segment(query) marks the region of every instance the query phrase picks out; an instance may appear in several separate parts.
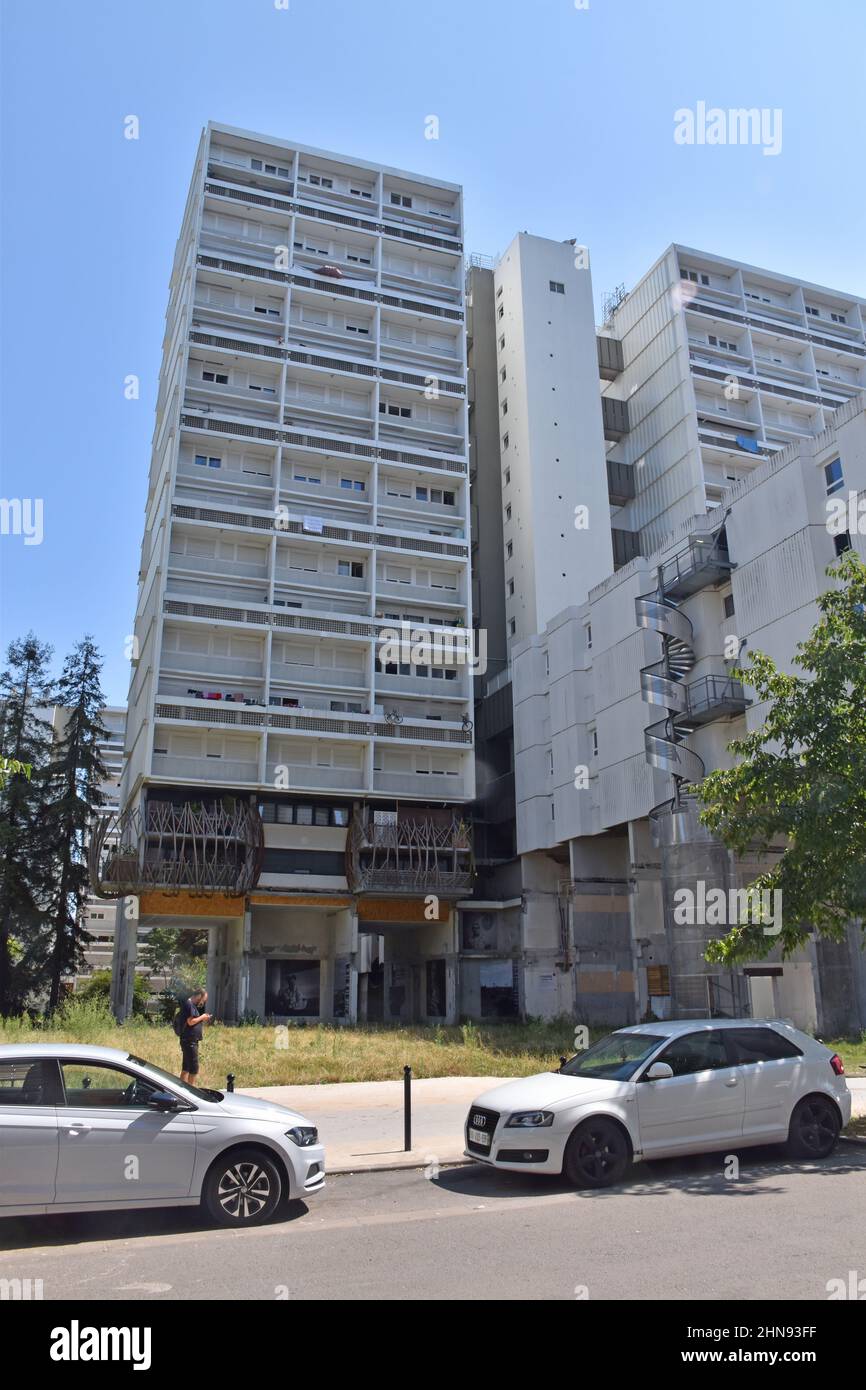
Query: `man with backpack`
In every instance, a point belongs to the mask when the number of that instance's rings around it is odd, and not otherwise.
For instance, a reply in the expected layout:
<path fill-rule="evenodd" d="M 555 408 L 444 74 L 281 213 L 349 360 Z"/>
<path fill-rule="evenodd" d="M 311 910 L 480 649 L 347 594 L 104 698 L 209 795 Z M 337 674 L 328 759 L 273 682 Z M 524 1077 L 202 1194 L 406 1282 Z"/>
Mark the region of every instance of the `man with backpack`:
<path fill-rule="evenodd" d="M 181 1080 L 190 1084 L 195 1084 L 199 1073 L 198 1049 L 203 1033 L 203 1025 L 213 1021 L 213 1015 L 205 1012 L 204 1007 L 208 998 L 206 989 L 198 989 L 187 999 L 182 1001 L 174 1019 L 174 1029 L 180 1041 L 182 1058 Z"/>

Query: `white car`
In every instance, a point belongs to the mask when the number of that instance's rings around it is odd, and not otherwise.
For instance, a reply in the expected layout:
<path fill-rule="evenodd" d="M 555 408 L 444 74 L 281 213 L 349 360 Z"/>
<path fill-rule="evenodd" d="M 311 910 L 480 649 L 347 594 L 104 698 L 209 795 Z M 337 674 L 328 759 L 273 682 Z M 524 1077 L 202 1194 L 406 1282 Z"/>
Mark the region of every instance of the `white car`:
<path fill-rule="evenodd" d="M 265 1100 L 193 1086 L 125 1051 L 93 1046 L 49 1044 L 0 1045 L 0 1216 L 172 1206 L 203 1205 L 213 1220 L 225 1226 L 246 1227 L 268 1220 L 282 1201 L 307 1197 L 323 1189 L 325 1156 L 316 1128 L 297 1113 Z"/>
<path fill-rule="evenodd" d="M 785 1142 L 792 1157 L 816 1159 L 828 1156 L 851 1115 L 851 1100 L 841 1059 L 816 1040 L 780 1020 L 697 1019 L 637 1025 L 614 1032 L 555 1071 L 507 1082 L 481 1094 L 470 1108 L 465 1129 L 465 1155 L 500 1169 L 563 1175 L 576 1186 L 605 1187 L 622 1179 L 633 1161 Z"/>

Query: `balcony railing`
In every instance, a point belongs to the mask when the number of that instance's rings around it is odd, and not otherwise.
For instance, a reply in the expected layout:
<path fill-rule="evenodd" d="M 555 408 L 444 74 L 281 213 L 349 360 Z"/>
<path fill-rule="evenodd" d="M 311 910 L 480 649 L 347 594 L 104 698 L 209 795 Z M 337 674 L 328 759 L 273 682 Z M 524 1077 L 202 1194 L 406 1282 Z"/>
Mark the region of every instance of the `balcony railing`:
<path fill-rule="evenodd" d="M 687 687 L 687 708 L 683 716 L 683 721 L 692 724 L 704 724 L 716 719 L 744 713 L 749 704 L 742 683 L 737 679 L 720 675 L 709 675 L 690 683 Z"/>

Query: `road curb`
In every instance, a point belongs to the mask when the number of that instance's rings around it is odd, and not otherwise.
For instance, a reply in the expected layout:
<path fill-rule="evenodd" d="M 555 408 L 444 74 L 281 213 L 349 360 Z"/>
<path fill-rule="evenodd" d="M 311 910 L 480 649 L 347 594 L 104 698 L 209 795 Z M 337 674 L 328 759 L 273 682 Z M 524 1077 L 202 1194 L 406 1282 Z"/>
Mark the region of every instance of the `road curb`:
<path fill-rule="evenodd" d="M 360 1176 L 368 1173 L 410 1171 L 415 1171 L 428 1167 L 430 1163 L 437 1160 L 429 1158 L 402 1164 L 396 1163 L 357 1167 L 344 1167 L 328 1168 L 326 1162 L 326 1177 L 345 1176 Z M 475 1160 L 468 1158 L 456 1158 L 442 1161 L 438 1163 L 439 1169 L 467 1166 Z"/>

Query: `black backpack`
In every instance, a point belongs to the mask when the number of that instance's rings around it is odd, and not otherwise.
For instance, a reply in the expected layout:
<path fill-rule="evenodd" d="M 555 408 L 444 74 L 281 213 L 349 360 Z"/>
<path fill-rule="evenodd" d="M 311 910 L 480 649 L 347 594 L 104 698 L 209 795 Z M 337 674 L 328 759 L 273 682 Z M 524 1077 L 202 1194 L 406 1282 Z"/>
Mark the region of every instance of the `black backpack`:
<path fill-rule="evenodd" d="M 186 1017 L 184 1009 L 185 1000 L 179 1000 L 177 1009 L 172 1020 L 172 1024 L 175 1034 L 180 1038 L 184 1035 L 186 1026 Z"/>

